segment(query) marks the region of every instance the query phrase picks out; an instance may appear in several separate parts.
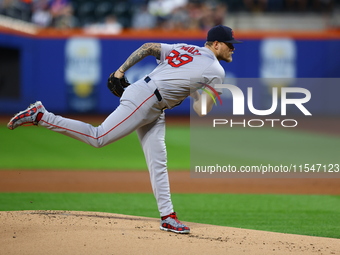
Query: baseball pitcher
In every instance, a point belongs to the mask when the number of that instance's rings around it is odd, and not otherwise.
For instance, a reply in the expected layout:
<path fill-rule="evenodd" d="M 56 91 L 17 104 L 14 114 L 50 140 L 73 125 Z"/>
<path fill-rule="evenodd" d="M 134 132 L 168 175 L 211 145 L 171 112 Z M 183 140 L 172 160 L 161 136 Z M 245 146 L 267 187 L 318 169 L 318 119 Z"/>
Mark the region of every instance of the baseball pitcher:
<path fill-rule="evenodd" d="M 7 125 L 10 130 L 26 124 L 33 125 L 39 125 L 83 142 L 97 148 L 110 144 L 136 131 L 146 159 L 153 191 L 160 214 L 160 229 L 177 233 L 189 233 L 191 229 L 178 220 L 171 200 L 167 167 L 167 161 L 165 141 L 165 110 L 173 108 L 181 103 L 186 97 L 190 96 L 194 98 L 193 108 L 197 114 L 201 115 L 201 95 L 197 90 L 206 84 L 213 88 L 215 84 L 222 84 L 226 73 L 218 61 L 231 62 L 235 48 L 233 44 L 241 42 L 234 39 L 231 28 L 219 25 L 208 31 L 205 47 L 183 44 L 146 43 L 132 53 L 120 67 L 109 76 L 107 86 L 112 93 L 120 98 L 120 105 L 98 127 L 79 121 L 62 117 L 47 111 L 39 100 L 14 116 Z M 150 55 L 156 58 L 158 65 L 151 73 L 132 84 L 127 81 L 124 75 L 127 70 L 138 62 Z M 215 101 L 207 95 L 205 108 L 209 113 Z"/>

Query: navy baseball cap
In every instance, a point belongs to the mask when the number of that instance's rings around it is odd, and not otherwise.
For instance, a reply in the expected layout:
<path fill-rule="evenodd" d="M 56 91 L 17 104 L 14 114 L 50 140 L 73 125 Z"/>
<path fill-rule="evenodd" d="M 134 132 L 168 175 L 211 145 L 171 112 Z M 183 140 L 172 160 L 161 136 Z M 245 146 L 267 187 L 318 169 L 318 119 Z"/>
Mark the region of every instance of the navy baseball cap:
<path fill-rule="evenodd" d="M 208 31 L 207 37 L 207 41 L 216 41 L 228 43 L 234 43 L 232 44 L 238 43 L 242 43 L 242 41 L 235 40 L 233 36 L 233 32 L 231 28 L 226 26 L 220 25 L 219 25 L 212 28 Z"/>

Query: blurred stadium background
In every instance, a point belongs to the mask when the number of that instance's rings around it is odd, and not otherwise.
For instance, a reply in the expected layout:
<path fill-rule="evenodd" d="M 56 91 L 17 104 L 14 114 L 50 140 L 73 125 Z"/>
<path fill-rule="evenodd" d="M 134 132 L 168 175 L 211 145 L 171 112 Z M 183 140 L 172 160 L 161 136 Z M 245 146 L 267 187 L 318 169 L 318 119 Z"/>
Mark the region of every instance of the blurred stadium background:
<path fill-rule="evenodd" d="M 226 0 L 222 1 L 184 0 L 130 0 L 126 1 L 116 0 L 0 0 L 0 115 L 12 114 L 26 107 L 31 102 L 42 100 L 48 110 L 58 113 L 108 114 L 118 103 L 106 89 L 106 78 L 125 60 L 127 56 L 144 42 L 151 41 L 171 43 L 184 42 L 204 45 L 206 31 L 214 25 L 223 24 L 233 27 L 236 37 L 246 43 L 237 46 L 233 64 L 222 63 L 226 71 L 226 78 L 338 78 L 340 73 L 340 0 Z M 154 59 L 149 57 L 129 70 L 127 75 L 131 82 L 141 78 L 156 66 Z M 168 115 L 189 115 L 189 101 L 185 101 L 179 108 L 168 111 Z"/>
<path fill-rule="evenodd" d="M 144 158 L 135 134 L 118 141 L 114 149 L 116 158 L 112 160 L 112 146 L 98 150 L 44 129 L 24 128 L 14 132 L 8 130 L 5 126 L 11 115 L 23 109 L 36 100 L 41 100 L 49 111 L 65 115 L 80 115 L 96 125 L 119 104 L 118 100 L 106 88 L 107 77 L 120 66 L 129 54 L 144 43 L 149 41 L 170 43 L 185 42 L 204 46 L 206 30 L 217 24 L 226 24 L 234 29 L 235 37 L 245 43 L 237 45 L 233 63 L 222 63 L 226 73 L 226 80 L 231 83 L 240 79 L 284 78 L 287 82 L 281 86 L 295 86 L 293 81 L 302 78 L 312 79 L 315 83 L 302 83 L 312 92 L 312 99 L 307 108 L 313 112 L 313 120 L 305 122 L 303 128 L 310 129 L 312 124 L 319 133 L 295 132 L 269 129 L 234 129 L 222 136 L 229 144 L 218 153 L 231 164 L 273 164 L 292 163 L 295 157 L 307 163 L 320 158 L 327 163 L 338 163 L 340 102 L 338 98 L 340 87 L 335 85 L 340 73 L 340 1 L 336 0 L 194 0 L 0 0 L 0 169 L 4 174 L 13 170 L 77 170 L 112 171 L 127 170 L 147 172 Z M 339 216 L 338 196 L 267 196 L 244 196 L 238 195 L 212 196 L 193 194 L 183 196 L 174 194 L 174 201 L 183 218 L 189 221 L 248 228 L 322 236 L 339 237 Z M 110 196 L 106 193 L 101 200 L 96 196 L 65 193 L 59 198 L 59 194 L 28 193 L 13 194 L 3 190 L 0 194 L 1 210 L 95 210 L 158 217 L 154 207 L 152 194 L 148 194 L 148 201 L 139 198 L 144 194 L 138 194 Z M 170 171 L 179 170 L 187 171 L 190 167 L 190 130 L 187 118 L 190 114 L 190 100 L 185 100 L 178 108 L 167 111 L 167 115 L 176 118 L 178 126 L 169 125 L 167 131 L 167 145 Z M 127 72 L 127 77 L 133 82 L 147 74 L 157 65 L 153 57 L 148 57 Z M 264 84 L 256 87 L 254 102 L 266 107 L 271 96 L 268 92 L 268 86 L 278 84 Z M 21 191 L 23 184 L 8 182 L 14 190 Z M 316 186 L 312 194 L 324 194 L 321 186 Z M 339 194 L 339 185 L 332 178 L 333 182 L 334 194 Z M 322 116 L 330 116 L 330 122 L 318 121 Z M 212 154 L 217 147 L 205 145 Z M 128 198 L 132 203 L 120 203 Z M 334 81 L 329 86 L 325 79 Z M 230 103 L 228 96 L 223 102 Z M 286 192 L 293 185 L 287 185 Z"/>

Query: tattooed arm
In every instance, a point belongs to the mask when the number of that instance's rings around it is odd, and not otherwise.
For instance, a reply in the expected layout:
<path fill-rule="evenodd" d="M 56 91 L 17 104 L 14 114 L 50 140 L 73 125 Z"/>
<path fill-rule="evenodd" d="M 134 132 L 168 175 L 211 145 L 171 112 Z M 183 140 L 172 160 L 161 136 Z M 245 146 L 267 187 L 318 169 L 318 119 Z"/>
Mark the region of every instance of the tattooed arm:
<path fill-rule="evenodd" d="M 115 73 L 115 77 L 119 78 L 123 77 L 124 73 L 131 67 L 146 57 L 150 55 L 154 56 L 158 59 L 160 59 L 161 51 L 161 44 L 159 43 L 145 43 L 139 48 L 130 55 L 127 59 L 118 69 Z"/>

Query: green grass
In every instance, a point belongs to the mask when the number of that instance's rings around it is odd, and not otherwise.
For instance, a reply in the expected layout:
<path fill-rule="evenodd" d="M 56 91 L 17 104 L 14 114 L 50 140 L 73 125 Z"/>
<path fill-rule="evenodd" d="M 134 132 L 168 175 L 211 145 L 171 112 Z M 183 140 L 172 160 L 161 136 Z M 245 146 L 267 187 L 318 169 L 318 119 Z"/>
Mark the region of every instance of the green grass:
<path fill-rule="evenodd" d="M 0 126 L 0 169 L 41 169 L 45 170 L 52 169 L 81 170 L 142 170 L 146 169 L 146 165 L 143 152 L 139 143 L 136 132 L 114 143 L 100 149 L 94 148 L 81 142 L 51 131 L 41 127 L 29 127 L 19 128 L 13 131 L 8 130 L 5 126 Z M 168 151 L 168 168 L 178 170 L 189 169 L 190 165 L 189 160 L 189 127 L 174 127 L 172 126 L 167 128 L 166 139 L 166 143 Z"/>
<path fill-rule="evenodd" d="M 339 220 L 340 210 L 340 196 L 310 195 L 261 195 L 227 194 L 173 194 L 172 196 L 175 208 L 180 218 L 184 221 L 203 223 L 217 225 L 277 232 L 336 238 L 340 238 L 340 224 Z M 158 218 L 156 203 L 152 194 L 136 194 L 70 193 L 0 193 L 0 211 L 15 210 L 62 210 L 107 212 L 123 214 Z"/>
<path fill-rule="evenodd" d="M 218 128 L 213 130 L 196 128 L 168 126 L 166 136 L 166 141 L 168 152 L 168 166 L 170 170 L 181 170 L 190 168 L 190 162 L 194 165 L 217 165 L 248 166 L 264 164 L 278 165 L 303 164 L 339 164 L 338 149 L 340 145 L 340 137 L 292 130 L 264 128 Z M 24 127 L 10 132 L 3 124 L 0 128 L 0 169 L 31 169 L 102 170 L 146 170 L 145 159 L 136 134 L 136 132 L 118 141 L 103 148 L 97 149 L 73 139 L 50 131 L 41 127 Z"/>
<path fill-rule="evenodd" d="M 259 129 L 226 129 L 195 133 L 187 127 L 168 126 L 167 131 L 168 169 L 189 169 L 193 154 L 201 155 L 199 159 L 210 159 L 216 165 L 218 159 L 232 165 L 255 165 L 269 163 L 275 165 L 297 163 L 340 163 L 338 155 L 340 144 L 340 137 L 289 130 L 263 128 Z M 173 194 L 172 199 L 181 220 L 188 221 L 243 228 L 317 236 L 340 238 L 340 196 L 294 195 L 247 195 L 225 194 Z M 146 170 L 146 165 L 142 151 L 135 133 L 115 143 L 100 149 L 96 149 L 75 140 L 40 127 L 26 127 L 11 131 L 4 126 L 0 126 L 0 169 L 38 169 L 45 170 L 54 169 L 77 170 Z M 152 194 L 37 193 L 0 193 L 0 210 L 64 210 L 109 212 L 150 217 L 158 217 L 156 202 Z"/>
<path fill-rule="evenodd" d="M 281 164 L 287 166 L 291 164 L 299 165 L 310 164 L 340 164 L 339 155 L 340 137 L 314 133 L 293 130 L 289 129 L 257 128 L 200 128 L 198 127 L 191 130 L 191 163 L 194 165 L 214 165 L 218 164 L 222 165 L 243 166 L 258 166 L 262 164 L 270 164 L 273 166 L 280 166 Z"/>

